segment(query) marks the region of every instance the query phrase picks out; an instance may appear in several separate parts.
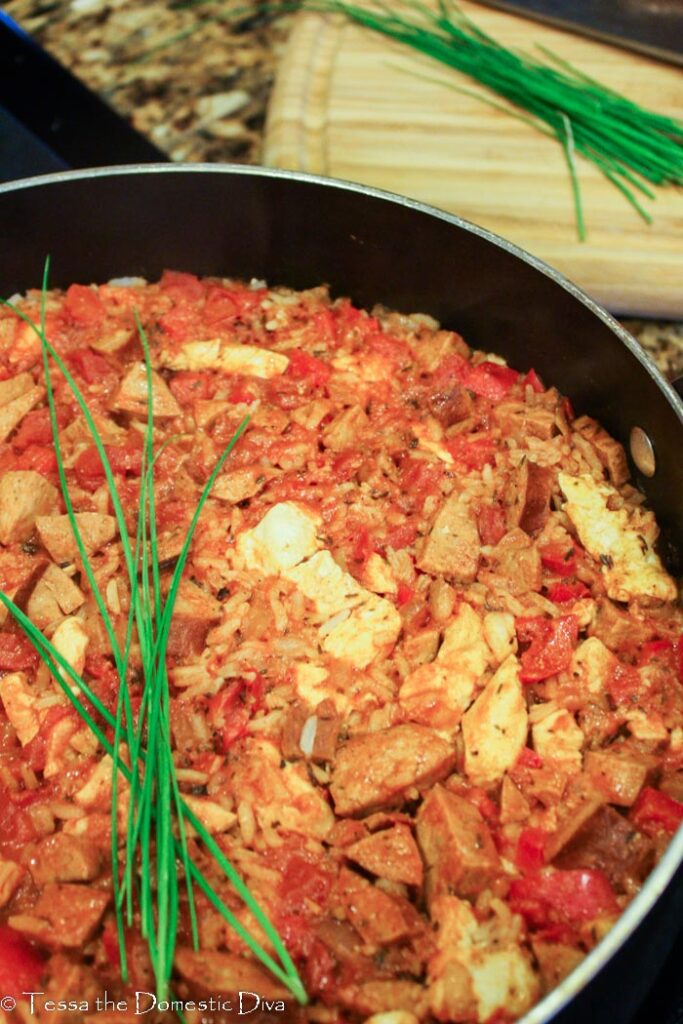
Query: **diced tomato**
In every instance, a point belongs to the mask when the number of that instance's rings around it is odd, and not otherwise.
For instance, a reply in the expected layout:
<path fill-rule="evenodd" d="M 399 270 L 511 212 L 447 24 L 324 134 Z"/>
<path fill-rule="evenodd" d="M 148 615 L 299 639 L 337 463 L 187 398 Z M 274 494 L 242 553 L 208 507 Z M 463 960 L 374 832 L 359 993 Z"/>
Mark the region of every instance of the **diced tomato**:
<path fill-rule="evenodd" d="M 410 602 L 410 601 L 414 595 L 414 589 L 401 581 L 398 585 L 397 594 L 397 598 L 396 598 L 398 607 L 402 607 Z"/>
<path fill-rule="evenodd" d="M 541 681 L 567 668 L 570 663 L 573 651 L 578 641 L 579 624 L 574 614 L 553 619 L 537 616 L 517 618 L 516 623 L 517 636 L 520 643 L 531 645 L 521 654 L 521 681 L 527 683 Z"/>
<path fill-rule="evenodd" d="M 475 366 L 470 366 L 463 383 L 467 389 L 482 397 L 486 398 L 492 401 L 499 401 L 507 395 L 519 378 L 519 373 L 514 369 L 489 361 L 485 361 Z"/>
<path fill-rule="evenodd" d="M 683 804 L 669 795 L 651 787 L 644 787 L 641 791 L 629 814 L 629 818 L 637 828 L 650 836 L 654 836 L 662 832 L 672 834 L 676 831 L 683 820 Z"/>
<path fill-rule="evenodd" d="M 313 387 L 322 387 L 329 380 L 332 371 L 329 364 L 300 349 L 295 349 L 286 351 L 290 361 L 286 373 L 297 380 L 305 380 Z"/>
<path fill-rule="evenodd" d="M 209 702 L 209 720 L 213 726 L 219 730 L 221 739 L 220 748 L 222 753 L 227 753 L 232 745 L 247 734 L 251 716 L 260 708 L 263 697 L 264 679 L 256 672 L 253 679 L 242 678 L 234 680 L 222 688 Z"/>
<path fill-rule="evenodd" d="M 34 841 L 39 838 L 39 834 L 29 813 L 13 798 L 20 795 L 9 792 L 5 787 L 0 785 L 0 852 L 4 846 L 13 847 Z M 0 955 L 0 965 L 3 959 Z"/>
<path fill-rule="evenodd" d="M 417 528 L 412 522 L 406 522 L 389 529 L 385 536 L 385 546 L 390 547 L 395 550 L 401 550 L 409 546 L 414 542 L 417 535 Z"/>
<path fill-rule="evenodd" d="M 74 465 L 74 472 L 79 486 L 88 491 L 94 491 L 105 481 L 105 472 L 97 448 L 93 445 L 83 451 L 78 457 Z M 132 443 L 120 446 L 105 445 L 105 451 L 114 475 L 139 477 L 142 470 L 142 448 Z"/>
<path fill-rule="evenodd" d="M 532 367 L 523 379 L 523 385 L 531 387 L 535 393 L 541 393 L 545 391 L 544 385 L 535 370 Z"/>
<path fill-rule="evenodd" d="M 175 343 L 181 344 L 187 340 L 197 328 L 200 323 L 200 317 L 198 307 L 182 303 L 175 306 L 159 317 L 158 324 L 166 336 Z"/>
<path fill-rule="evenodd" d="M 500 503 L 480 506 L 477 517 L 477 524 L 482 544 L 494 546 L 500 541 L 507 531 L 505 511 Z"/>
<path fill-rule="evenodd" d="M 204 296 L 205 286 L 196 275 L 189 273 L 165 270 L 162 275 L 160 282 L 160 289 L 176 302 L 196 302 Z"/>
<path fill-rule="evenodd" d="M 548 599 L 557 604 L 565 604 L 570 603 L 590 595 L 590 591 L 588 587 L 580 581 L 573 582 L 560 582 L 552 584 L 548 589 L 547 593 Z"/>
<path fill-rule="evenodd" d="M 443 462 L 433 462 L 422 459 L 413 459 L 408 457 L 402 460 L 400 481 L 402 489 L 418 498 L 423 499 L 430 494 L 440 492 L 440 486 L 445 472 Z"/>
<path fill-rule="evenodd" d="M 380 325 L 377 318 L 369 315 L 366 311 L 356 308 L 346 299 L 336 305 L 335 312 L 340 331 L 346 334 L 352 330 L 362 337 L 380 331 Z"/>
<path fill-rule="evenodd" d="M 216 324 L 223 321 L 235 319 L 239 312 L 239 306 L 230 290 L 222 287 L 210 287 L 207 293 L 202 315 L 207 323 Z"/>
<path fill-rule="evenodd" d="M 683 636 L 674 640 L 658 639 L 647 642 L 641 647 L 638 664 L 642 666 L 652 661 L 660 663 L 677 675 L 679 681 L 683 683 Z"/>
<path fill-rule="evenodd" d="M 554 543 L 546 545 L 540 549 L 542 565 L 550 572 L 561 577 L 567 577 L 575 574 L 577 566 L 577 549 L 569 540 L 566 544 Z"/>
<path fill-rule="evenodd" d="M 322 907 L 325 903 L 330 893 L 335 875 L 307 856 L 297 853 L 292 853 L 289 857 L 281 876 L 281 881 L 278 886 L 279 893 L 294 907 L 301 907 L 306 901 L 310 900 Z"/>
<path fill-rule="evenodd" d="M 13 468 L 17 470 L 32 470 L 39 473 L 44 476 L 49 477 L 57 471 L 57 459 L 54 449 L 49 448 L 38 445 L 30 445 L 13 461 Z"/>
<path fill-rule="evenodd" d="M 363 462 L 363 457 L 361 452 L 351 449 L 335 456 L 332 462 L 332 474 L 335 481 L 339 483 L 346 482 L 355 476 Z"/>
<path fill-rule="evenodd" d="M 516 879 L 510 884 L 509 903 L 511 908 L 522 915 L 532 927 L 544 927 L 553 922 L 568 923 L 585 923 L 600 917 L 619 914 L 620 908 L 607 876 L 599 869 L 572 869 L 568 870 L 540 871 L 532 873 L 521 879 Z"/>
<path fill-rule="evenodd" d="M 22 998 L 24 992 L 39 991 L 45 965 L 45 958 L 32 943 L 8 925 L 0 925 L 0 992 L 5 996 L 10 996 L 16 999 Z"/>
<path fill-rule="evenodd" d="M 49 408 L 43 408 L 30 412 L 25 416 L 12 440 L 12 446 L 15 451 L 20 452 L 33 445 L 42 446 L 50 446 L 53 442 L 53 436 Z M 60 428 L 66 425 L 70 419 L 69 411 L 59 405 L 56 409 L 57 424 Z"/>
<path fill-rule="evenodd" d="M 303 974 L 305 987 L 309 996 L 320 998 L 325 1002 L 326 995 L 329 999 L 333 998 L 337 985 L 335 976 L 336 960 L 325 944 L 317 938 L 312 938 L 309 951 L 306 956 L 303 968 Z M 340 1019 L 334 1024 L 344 1024 Z"/>
<path fill-rule="evenodd" d="M 543 767 L 543 760 L 537 752 L 525 746 L 517 759 L 516 766 L 524 768 L 538 769 Z"/>
<path fill-rule="evenodd" d="M 526 874 L 540 870 L 545 864 L 545 846 L 547 839 L 547 834 L 544 830 L 533 827 L 528 827 L 522 829 L 517 841 L 515 856 L 515 864 L 519 870 Z"/>
<path fill-rule="evenodd" d="M 360 564 L 364 564 L 368 559 L 372 553 L 376 551 L 376 545 L 371 535 L 368 527 L 364 525 L 359 525 L 353 534 L 353 544 L 351 552 L 351 557 L 353 561 Z"/>
<path fill-rule="evenodd" d="M 13 632 L 0 632 L 0 670 L 9 672 L 22 671 L 33 671 L 39 663 L 39 656 L 30 641 L 23 633 Z"/>
<path fill-rule="evenodd" d="M 67 357 L 67 362 L 71 370 L 79 377 L 89 384 L 96 384 L 116 377 L 116 372 L 105 357 L 89 348 L 82 348 L 69 353 Z"/>
<path fill-rule="evenodd" d="M 183 406 L 188 405 L 198 399 L 206 400 L 213 396 L 215 389 L 215 384 L 212 374 L 205 372 L 180 371 L 173 376 L 169 383 L 169 388 L 178 402 Z"/>
<path fill-rule="evenodd" d="M 73 284 L 67 290 L 64 301 L 64 309 L 72 321 L 80 326 L 95 326 L 102 322 L 105 316 L 105 309 L 96 290 L 83 285 Z"/>
<path fill-rule="evenodd" d="M 231 391 L 229 397 L 230 401 L 236 404 L 242 403 L 247 404 L 252 404 L 255 400 L 254 394 L 246 387 L 242 384 L 235 386 Z"/>
<path fill-rule="evenodd" d="M 495 463 L 496 442 L 490 437 L 477 438 L 466 435 L 458 435 L 444 443 L 445 447 L 452 456 L 456 463 L 468 469 L 476 469 L 481 470 L 486 465 Z"/>
<path fill-rule="evenodd" d="M 610 697 L 619 705 L 632 705 L 638 701 L 647 685 L 646 680 L 642 678 L 636 668 L 615 659 L 612 663 L 605 682 L 605 688 Z"/>

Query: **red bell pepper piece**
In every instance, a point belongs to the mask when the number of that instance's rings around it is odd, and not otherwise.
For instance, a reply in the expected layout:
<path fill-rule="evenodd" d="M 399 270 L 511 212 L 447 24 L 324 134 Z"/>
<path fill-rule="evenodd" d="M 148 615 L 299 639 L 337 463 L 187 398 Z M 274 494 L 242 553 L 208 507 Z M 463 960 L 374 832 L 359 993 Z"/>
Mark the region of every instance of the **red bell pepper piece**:
<path fill-rule="evenodd" d="M 64 301 L 64 309 L 72 321 L 80 326 L 93 326 L 101 323 L 105 316 L 105 309 L 97 292 L 89 287 L 73 283 L 67 290 Z"/>
<path fill-rule="evenodd" d="M 13 468 L 17 470 L 32 470 L 39 473 L 44 476 L 48 477 L 57 471 L 57 460 L 55 452 L 52 448 L 44 447 L 37 445 L 30 445 L 14 460 Z"/>
<path fill-rule="evenodd" d="M 519 373 L 514 369 L 489 361 L 485 361 L 475 366 L 469 366 L 462 383 L 469 390 L 480 396 L 495 402 L 505 397 L 519 378 Z"/>
<path fill-rule="evenodd" d="M 545 388 L 540 378 L 533 368 L 529 370 L 522 382 L 524 386 L 529 385 L 535 393 L 541 393 L 545 391 Z"/>
<path fill-rule="evenodd" d="M 385 537 L 385 546 L 393 548 L 395 550 L 400 550 L 409 546 L 414 542 L 417 535 L 417 527 L 411 522 L 405 522 L 389 529 Z"/>
<path fill-rule="evenodd" d="M 398 607 L 402 607 L 408 603 L 412 598 L 415 590 L 403 582 L 398 583 L 397 598 L 397 603 Z"/>
<path fill-rule="evenodd" d="M 0 991 L 3 996 L 9 996 L 16 999 L 21 998 L 24 992 L 39 991 L 41 978 L 44 970 L 45 958 L 24 936 L 7 925 L 0 925 Z"/>
<path fill-rule="evenodd" d="M 10 672 L 32 670 L 36 668 L 39 662 L 39 656 L 31 643 L 23 633 L 3 632 L 0 635 L 0 670 Z"/>
<path fill-rule="evenodd" d="M 577 567 L 576 562 L 577 551 L 573 543 L 569 542 L 567 544 L 553 543 L 545 546 L 540 550 L 542 564 L 548 571 L 561 577 L 566 577 L 574 575 Z"/>
<path fill-rule="evenodd" d="M 578 641 L 579 623 L 573 614 L 553 619 L 538 616 L 517 618 L 516 623 L 517 636 L 520 643 L 531 644 L 521 655 L 521 670 L 520 677 L 523 683 L 531 683 L 543 680 L 569 667 L 573 651 Z"/>
<path fill-rule="evenodd" d="M 89 384 L 95 384 L 116 376 L 116 372 L 105 357 L 89 348 L 82 348 L 69 353 L 67 357 L 67 362 L 71 370 Z"/>
<path fill-rule="evenodd" d="M 545 845 L 547 838 L 547 834 L 544 830 L 534 827 L 523 828 L 520 833 L 517 842 L 514 859 L 516 867 L 525 874 L 540 870 L 545 864 Z"/>
<path fill-rule="evenodd" d="M 44 408 L 27 413 L 12 440 L 12 447 L 14 451 L 21 452 L 34 445 L 43 446 L 50 446 L 53 442 L 53 438 L 49 408 Z M 69 421 L 69 414 L 66 409 L 58 407 L 56 411 L 57 415 L 57 423 L 60 428 L 66 425 Z"/>
<path fill-rule="evenodd" d="M 590 591 L 588 587 L 580 581 L 574 582 L 560 582 L 552 584 L 548 589 L 547 595 L 549 600 L 557 604 L 563 604 L 570 603 L 590 595 Z"/>
<path fill-rule="evenodd" d="M 620 908 L 607 876 L 599 869 L 573 869 L 569 870 L 539 871 L 512 881 L 509 892 L 509 905 L 515 911 L 520 913 L 532 927 L 542 928 L 553 922 L 581 924 L 603 916 L 619 914 Z"/>
<path fill-rule="evenodd" d="M 74 464 L 74 471 L 78 484 L 85 490 L 94 491 L 105 479 L 105 472 L 97 449 L 93 444 L 81 453 Z M 130 475 L 135 477 L 140 476 L 142 468 L 142 450 L 139 446 L 129 445 L 113 446 L 106 445 L 105 449 L 113 475 Z"/>
<path fill-rule="evenodd" d="M 287 373 L 296 379 L 305 380 L 313 387 L 321 387 L 328 381 L 332 371 L 330 366 L 325 362 L 299 349 L 287 351 L 290 360 Z"/>
<path fill-rule="evenodd" d="M 662 831 L 672 835 L 683 821 L 683 804 L 666 793 L 650 787 L 644 787 L 630 811 L 629 818 L 638 829 L 651 837 Z"/>

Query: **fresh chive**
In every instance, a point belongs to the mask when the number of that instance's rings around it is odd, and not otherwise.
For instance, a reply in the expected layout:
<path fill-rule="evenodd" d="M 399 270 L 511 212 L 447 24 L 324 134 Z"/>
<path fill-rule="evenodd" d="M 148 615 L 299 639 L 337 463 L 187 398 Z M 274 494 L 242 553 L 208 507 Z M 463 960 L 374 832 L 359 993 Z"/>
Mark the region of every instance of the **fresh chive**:
<path fill-rule="evenodd" d="M 34 330 L 40 341 L 59 478 L 67 513 L 84 571 L 105 626 L 120 679 L 115 714 L 111 714 L 73 668 L 7 595 L 0 591 L 0 599 L 22 629 L 69 700 L 112 761 L 112 863 L 114 899 L 122 978 L 126 979 L 125 925 L 132 926 L 135 897 L 140 911 L 141 930 L 146 939 L 155 976 L 157 996 L 162 999 L 169 995 L 179 916 L 178 861 L 182 864 L 194 947 L 200 947 L 193 884 L 197 884 L 217 910 L 263 964 L 304 1004 L 308 998 L 284 943 L 218 845 L 181 797 L 172 753 L 166 653 L 174 605 L 199 516 L 222 466 L 248 424 L 246 417 L 217 462 L 203 490 L 189 526 L 165 602 L 162 594 L 155 519 L 154 466 L 168 440 L 154 453 L 153 384 L 149 345 L 138 313 L 135 318 L 144 357 L 147 381 L 147 414 L 134 551 L 130 544 L 123 510 L 105 448 L 85 400 L 67 367 L 47 339 L 45 316 L 49 260 L 43 273 L 40 326 L 10 303 L 2 302 Z M 103 466 L 120 535 L 130 586 L 130 603 L 123 651 L 93 572 L 69 494 L 58 429 L 50 359 L 64 376 L 85 418 Z M 279 964 L 233 914 L 189 855 L 186 827 L 190 825 L 265 932 L 279 959 Z M 135 722 L 128 687 L 128 671 L 134 626 L 137 633 L 144 680 L 140 709 Z M 122 878 L 118 843 L 117 802 L 119 775 L 129 784 L 129 806 Z M 111 743 L 81 698 L 85 698 L 114 734 Z M 126 763 L 120 749 L 125 732 L 131 764 Z"/>

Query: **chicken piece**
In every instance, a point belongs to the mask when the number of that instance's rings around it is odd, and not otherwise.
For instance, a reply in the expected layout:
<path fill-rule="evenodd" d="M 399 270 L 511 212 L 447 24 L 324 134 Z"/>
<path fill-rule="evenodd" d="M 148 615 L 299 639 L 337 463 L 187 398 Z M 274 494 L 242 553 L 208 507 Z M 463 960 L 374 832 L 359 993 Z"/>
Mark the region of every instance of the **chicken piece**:
<path fill-rule="evenodd" d="M 523 530 L 516 528 L 506 534 L 490 554 L 491 569 L 480 573 L 480 579 L 484 582 L 488 582 L 497 589 L 509 590 L 513 596 L 521 596 L 531 591 L 539 592 L 542 584 L 542 566 L 541 557 L 537 547 Z"/>
<path fill-rule="evenodd" d="M 258 495 L 265 486 L 272 473 L 258 466 L 242 468 L 223 473 L 218 476 L 211 492 L 212 498 L 234 505 Z"/>
<path fill-rule="evenodd" d="M 189 580 L 180 580 L 173 617 L 173 625 L 169 635 L 168 652 L 170 657 L 180 659 L 199 654 L 203 651 L 207 635 L 212 625 L 220 621 L 222 614 L 222 604 L 196 584 Z"/>
<path fill-rule="evenodd" d="M 475 519 L 471 509 L 455 492 L 447 498 L 437 514 L 430 532 L 423 544 L 417 560 L 417 567 L 424 572 L 445 577 L 463 583 L 473 582 L 476 577 L 480 552 L 480 541 Z"/>
<path fill-rule="evenodd" d="M 412 835 L 410 828 L 404 824 L 398 823 L 390 827 L 366 836 L 345 848 L 345 855 L 367 871 L 381 878 L 409 885 L 421 886 L 423 878 L 423 866 L 419 850 Z"/>
<path fill-rule="evenodd" d="M 442 896 L 432 908 L 432 916 L 438 926 L 437 950 L 428 963 L 429 1005 L 432 1015 L 439 1021 L 476 1021 L 483 1024 L 498 1012 L 513 1020 L 524 1014 L 539 997 L 539 985 L 528 956 L 520 946 L 520 919 L 496 901 L 494 917 L 479 923 L 468 903 L 453 896 Z"/>
<path fill-rule="evenodd" d="M 629 820 L 612 807 L 602 803 L 580 826 L 554 856 L 553 863 L 556 867 L 567 869 L 580 868 L 592 868 L 604 871 L 616 892 L 633 892 L 642 882 L 653 866 L 655 855 L 653 843 L 638 831 Z"/>
<path fill-rule="evenodd" d="M 27 607 L 28 616 L 38 628 L 43 629 L 63 616 L 71 614 L 85 603 L 85 595 L 69 575 L 53 563 L 49 563 L 34 588 L 28 600 Z"/>
<path fill-rule="evenodd" d="M 497 664 L 501 664 L 509 655 L 517 653 L 517 640 L 514 616 L 507 612 L 488 612 L 484 617 L 483 623 L 484 637 Z"/>
<path fill-rule="evenodd" d="M 230 790 L 236 799 L 248 801 L 253 807 L 260 828 L 277 828 L 319 840 L 326 839 L 334 824 L 334 815 L 321 789 L 311 783 L 306 765 L 300 762 L 295 764 L 288 763 L 281 767 L 281 754 L 279 744 L 266 739 L 253 737 L 246 740 L 238 760 L 231 765 Z"/>
<path fill-rule="evenodd" d="M 20 742 L 24 746 L 32 740 L 38 734 L 40 727 L 40 719 L 36 703 L 36 698 L 26 676 L 23 672 L 15 672 L 4 676 L 0 681 L 0 695 L 6 715 L 14 729 Z"/>
<path fill-rule="evenodd" d="M 580 771 L 582 767 L 582 749 L 585 741 L 583 733 L 570 712 L 562 707 L 551 712 L 532 726 L 533 745 L 535 750 L 546 764 L 557 765 L 563 772 L 572 773 Z"/>
<path fill-rule="evenodd" d="M 576 419 L 572 425 L 572 429 L 582 435 L 594 448 L 598 457 L 607 470 L 611 483 L 618 488 L 628 481 L 630 475 L 626 456 L 623 446 L 608 434 L 606 430 L 592 418 L 584 415 Z"/>
<path fill-rule="evenodd" d="M 568 945 L 536 938 L 532 938 L 531 942 L 534 954 L 539 966 L 542 984 L 544 993 L 554 988 L 578 966 L 585 956 L 584 952 L 575 946 Z"/>
<path fill-rule="evenodd" d="M 66 948 L 78 950 L 91 938 L 110 900 L 110 892 L 89 886 L 83 886 L 77 883 L 48 883 L 43 889 L 40 896 L 31 913 L 11 916 L 8 921 L 10 927 L 52 949 Z"/>
<path fill-rule="evenodd" d="M 359 436 L 368 424 L 370 420 L 360 405 L 356 405 L 345 409 L 337 415 L 322 432 L 322 440 L 325 447 L 333 451 L 339 452 L 351 447 L 357 443 Z"/>
<path fill-rule="evenodd" d="M 490 662 L 490 650 L 485 640 L 482 620 L 469 604 L 463 602 L 449 625 L 445 629 L 443 642 L 434 662 L 420 666 L 406 677 L 399 694 L 400 705 L 409 719 L 441 730 L 452 731 L 456 728 L 463 714 L 472 702 L 478 683 Z"/>
<path fill-rule="evenodd" d="M 489 785 L 501 778 L 506 770 L 514 764 L 526 743 L 528 728 L 528 715 L 519 675 L 519 662 L 512 654 L 498 669 L 470 709 L 463 715 L 462 730 L 465 748 L 465 770 L 470 780 L 476 785 Z"/>
<path fill-rule="evenodd" d="M 616 601 L 627 602 L 633 600 L 663 602 L 676 600 L 677 590 L 675 582 L 665 569 L 654 548 L 658 533 L 657 525 L 651 513 L 630 512 L 626 507 L 611 509 L 608 504 L 611 498 L 618 497 L 618 492 L 608 485 L 601 485 L 588 475 L 577 477 L 559 474 L 560 488 L 566 497 L 564 510 L 577 532 L 582 544 L 595 560 L 601 563 L 603 576 L 608 596 Z"/>
<path fill-rule="evenodd" d="M 418 811 L 416 822 L 417 837 L 426 865 L 426 887 L 429 903 L 441 896 L 450 893 L 474 898 L 482 888 L 487 888 L 501 870 L 500 860 L 489 829 L 478 809 L 467 800 L 437 785 L 428 793 Z"/>
<path fill-rule="evenodd" d="M 374 733 L 355 736 L 338 750 L 330 788 L 337 815 L 346 816 L 378 808 L 400 804 L 410 789 L 424 790 L 448 775 L 455 765 L 455 752 L 451 746 L 431 729 L 419 725 L 404 724 Z"/>
<path fill-rule="evenodd" d="M 4 407 L 17 398 L 27 393 L 34 387 L 34 383 L 32 375 L 27 372 L 23 372 L 0 382 L 0 408 Z"/>
<path fill-rule="evenodd" d="M 174 351 L 162 348 L 158 354 L 161 365 L 174 370 L 215 370 L 227 374 L 238 374 L 266 379 L 281 375 L 289 366 L 289 358 L 281 353 L 249 344 L 230 344 L 219 339 L 188 341 Z"/>
<path fill-rule="evenodd" d="M 0 407 L 0 443 L 5 442 L 27 413 L 33 409 L 42 399 L 45 393 L 43 387 L 33 387 Z"/>
<path fill-rule="evenodd" d="M 365 587 L 374 593 L 396 595 L 398 591 L 398 584 L 393 571 L 384 558 L 376 552 L 372 552 L 367 560 L 363 570 L 362 581 Z"/>
<path fill-rule="evenodd" d="M 528 820 L 531 810 L 529 802 L 507 773 L 503 779 L 500 797 L 500 820 L 503 825 L 515 822 L 524 822 Z"/>
<path fill-rule="evenodd" d="M 322 421 L 334 408 L 334 404 L 328 399 L 316 399 L 291 411 L 290 416 L 292 421 L 307 430 L 314 431 L 319 427 Z"/>
<path fill-rule="evenodd" d="M 215 801 L 204 797 L 185 794 L 183 800 L 190 810 L 209 833 L 214 834 L 229 831 L 237 820 L 237 816 L 234 812 L 227 809 Z M 190 835 L 194 834 L 194 830 L 192 826 L 187 829 Z"/>
<path fill-rule="evenodd" d="M 25 874 L 25 869 L 20 865 L 13 861 L 0 858 L 0 908 L 5 907 L 11 899 Z"/>
<path fill-rule="evenodd" d="M 609 680 L 618 664 L 618 660 L 606 646 L 596 637 L 590 637 L 578 645 L 573 654 L 570 670 L 582 696 L 599 696 L 604 694 Z"/>
<path fill-rule="evenodd" d="M 148 385 L 147 372 L 144 362 L 136 362 L 128 370 L 111 402 L 110 408 L 115 411 L 128 413 L 146 419 L 148 404 Z M 152 386 L 152 410 L 154 420 L 172 418 L 182 415 L 182 411 L 165 382 L 156 371 L 151 370 Z"/>
<path fill-rule="evenodd" d="M 55 562 L 62 564 L 68 563 L 77 557 L 78 552 L 68 515 L 37 516 L 36 527 L 41 542 Z M 116 536 L 117 530 L 116 520 L 113 516 L 94 512 L 76 512 L 75 517 L 86 552 L 90 555 L 102 549 Z"/>
<path fill-rule="evenodd" d="M 640 791 L 647 781 L 650 769 L 646 759 L 634 752 L 630 754 L 628 750 L 621 753 L 615 744 L 610 750 L 591 750 L 586 752 L 584 762 L 585 769 L 595 786 L 604 796 L 609 803 L 627 807 L 634 803 Z"/>
<path fill-rule="evenodd" d="M 336 888 L 336 899 L 346 918 L 353 926 L 359 934 L 364 943 L 375 945 L 386 945 L 408 938 L 414 930 L 414 923 L 405 912 L 401 902 L 381 890 L 365 879 L 342 866 Z M 403 901 L 409 909 L 411 905 Z"/>
<path fill-rule="evenodd" d="M 246 568 L 267 575 L 275 575 L 296 566 L 317 551 L 320 546 L 317 534 L 321 523 L 320 516 L 293 502 L 284 502 L 273 506 L 253 529 L 245 531 L 239 535 L 236 548 L 237 555 Z"/>
<path fill-rule="evenodd" d="M 98 877 L 102 864 L 101 849 L 86 839 L 59 832 L 45 838 L 28 849 L 27 865 L 37 886 L 57 882 L 89 882 Z"/>
<path fill-rule="evenodd" d="M 548 518 L 550 510 L 550 501 L 555 484 L 555 470 L 541 466 L 529 459 L 525 459 L 515 471 L 510 482 L 509 490 L 508 525 L 510 529 L 518 527 L 530 535 L 534 535 L 542 529 Z"/>
<path fill-rule="evenodd" d="M 511 437 L 519 441 L 525 446 L 530 435 L 543 440 L 549 440 L 556 432 L 556 410 L 542 405 L 530 406 L 525 402 L 514 399 L 509 399 L 497 404 L 492 411 L 494 420 L 500 427 L 504 437 Z"/>
<path fill-rule="evenodd" d="M 5 471 L 0 480 L 0 542 L 4 545 L 26 541 L 31 536 L 38 516 L 47 514 L 56 506 L 58 499 L 58 491 L 44 476 L 32 470 Z"/>
<path fill-rule="evenodd" d="M 315 606 L 317 620 L 323 624 L 320 633 L 323 651 L 340 660 L 350 662 L 358 668 L 364 668 L 381 655 L 386 656 L 396 642 L 402 625 L 400 616 L 394 604 L 364 589 L 335 562 L 329 551 L 323 550 L 283 573 Z"/>
<path fill-rule="evenodd" d="M 56 649 L 71 666 L 77 675 L 81 675 L 85 665 L 87 647 L 90 639 L 82 621 L 75 617 L 70 617 L 60 623 L 52 636 L 52 643 Z"/>
<path fill-rule="evenodd" d="M 400 650 L 408 665 L 411 672 L 423 665 L 429 664 L 436 658 L 441 640 L 441 634 L 439 628 L 430 627 L 407 637 L 402 640 Z"/>
<path fill-rule="evenodd" d="M 391 1011 L 378 1012 L 366 1019 L 365 1024 L 418 1024 L 418 1018 L 412 1013 L 406 1010 L 389 1010 Z M 392 1005 L 395 1005 L 395 999 L 392 998 Z"/>

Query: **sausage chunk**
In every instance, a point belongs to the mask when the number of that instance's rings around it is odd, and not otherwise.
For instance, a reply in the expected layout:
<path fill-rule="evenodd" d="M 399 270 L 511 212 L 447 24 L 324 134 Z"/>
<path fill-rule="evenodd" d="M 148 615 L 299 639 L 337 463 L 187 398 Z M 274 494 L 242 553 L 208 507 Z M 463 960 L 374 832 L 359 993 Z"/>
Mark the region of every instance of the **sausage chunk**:
<path fill-rule="evenodd" d="M 471 582 L 475 579 L 479 562 L 480 548 L 479 534 L 472 511 L 460 498 L 457 494 L 453 494 L 444 503 L 438 513 L 417 561 L 418 568 L 433 575 L 439 575 L 465 583 Z"/>
<path fill-rule="evenodd" d="M 338 752 L 330 788 L 337 815 L 350 815 L 399 804 L 411 787 L 427 788 L 450 773 L 455 763 L 455 753 L 452 747 L 432 729 L 414 724 L 404 724 L 374 733 L 357 736 L 348 741 Z"/>

